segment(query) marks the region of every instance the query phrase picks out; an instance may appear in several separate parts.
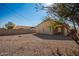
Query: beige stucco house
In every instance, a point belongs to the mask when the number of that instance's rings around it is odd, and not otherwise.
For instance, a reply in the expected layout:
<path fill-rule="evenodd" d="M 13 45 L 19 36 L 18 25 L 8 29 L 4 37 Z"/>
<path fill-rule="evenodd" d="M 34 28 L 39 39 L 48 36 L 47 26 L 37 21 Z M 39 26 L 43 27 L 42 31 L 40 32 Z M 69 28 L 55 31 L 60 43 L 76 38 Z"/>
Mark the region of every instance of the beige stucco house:
<path fill-rule="evenodd" d="M 48 18 L 48 19 L 45 20 L 38 25 L 36 27 L 36 33 L 47 34 L 51 34 L 49 35 L 61 33 L 63 35 L 67 35 L 68 33 L 68 29 L 70 27 L 66 24 L 60 24 L 56 26 L 55 24 L 55 28 L 50 25 L 52 25 L 56 23 L 57 22 L 53 20 Z"/>

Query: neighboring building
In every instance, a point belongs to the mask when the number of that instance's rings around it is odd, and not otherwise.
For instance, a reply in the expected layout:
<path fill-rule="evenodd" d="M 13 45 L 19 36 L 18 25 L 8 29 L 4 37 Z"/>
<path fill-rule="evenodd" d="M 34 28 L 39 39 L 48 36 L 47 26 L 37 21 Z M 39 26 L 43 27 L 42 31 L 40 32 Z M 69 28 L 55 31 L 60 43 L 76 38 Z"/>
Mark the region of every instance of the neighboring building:
<path fill-rule="evenodd" d="M 58 33 L 63 35 L 67 35 L 68 33 L 69 26 L 66 24 L 60 24 L 56 26 L 55 24 L 55 28 L 52 26 L 50 26 L 56 23 L 57 22 L 53 20 L 48 18 L 48 19 L 45 20 L 37 26 L 36 27 L 36 33 L 47 34 L 58 34 Z"/>
<path fill-rule="evenodd" d="M 13 29 L 31 29 L 31 27 L 29 26 L 17 26 Z"/>

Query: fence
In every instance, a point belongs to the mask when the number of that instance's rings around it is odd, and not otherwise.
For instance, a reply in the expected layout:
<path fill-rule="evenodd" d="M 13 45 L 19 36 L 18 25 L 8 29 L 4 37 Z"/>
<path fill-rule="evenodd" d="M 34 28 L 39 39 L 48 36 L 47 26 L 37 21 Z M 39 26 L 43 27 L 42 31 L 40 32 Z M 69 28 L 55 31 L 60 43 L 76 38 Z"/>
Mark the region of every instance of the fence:
<path fill-rule="evenodd" d="M 0 36 L 7 35 L 13 35 L 20 34 L 24 34 L 33 33 L 33 30 L 21 29 L 0 29 Z"/>

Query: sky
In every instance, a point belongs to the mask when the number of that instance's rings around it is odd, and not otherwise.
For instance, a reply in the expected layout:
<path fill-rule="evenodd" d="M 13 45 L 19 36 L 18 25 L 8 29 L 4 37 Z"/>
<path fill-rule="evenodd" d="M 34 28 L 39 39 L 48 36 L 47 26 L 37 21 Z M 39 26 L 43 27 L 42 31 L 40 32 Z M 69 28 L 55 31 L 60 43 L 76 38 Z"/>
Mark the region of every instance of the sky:
<path fill-rule="evenodd" d="M 39 24 L 39 23 L 43 21 L 42 20 L 46 15 L 47 17 L 47 13 L 45 11 L 41 10 L 37 12 L 36 11 L 35 6 L 36 8 L 35 4 L 36 5 L 35 3 L 0 3 L 0 27 L 3 27 L 6 23 L 11 22 L 12 22 L 18 26 L 18 25 L 21 26 L 35 26 Z M 39 6 L 38 7 L 39 9 Z"/>

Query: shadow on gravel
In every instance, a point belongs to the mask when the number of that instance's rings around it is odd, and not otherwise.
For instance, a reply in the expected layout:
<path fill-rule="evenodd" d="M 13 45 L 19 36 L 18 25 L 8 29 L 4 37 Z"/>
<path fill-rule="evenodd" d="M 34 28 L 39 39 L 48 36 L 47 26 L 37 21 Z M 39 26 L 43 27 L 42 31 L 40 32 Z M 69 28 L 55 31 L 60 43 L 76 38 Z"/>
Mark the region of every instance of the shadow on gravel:
<path fill-rule="evenodd" d="M 33 34 L 33 35 L 38 37 L 42 39 L 49 40 L 72 40 L 70 37 L 61 35 L 53 35 L 41 34 L 35 33 L 37 34 Z"/>

